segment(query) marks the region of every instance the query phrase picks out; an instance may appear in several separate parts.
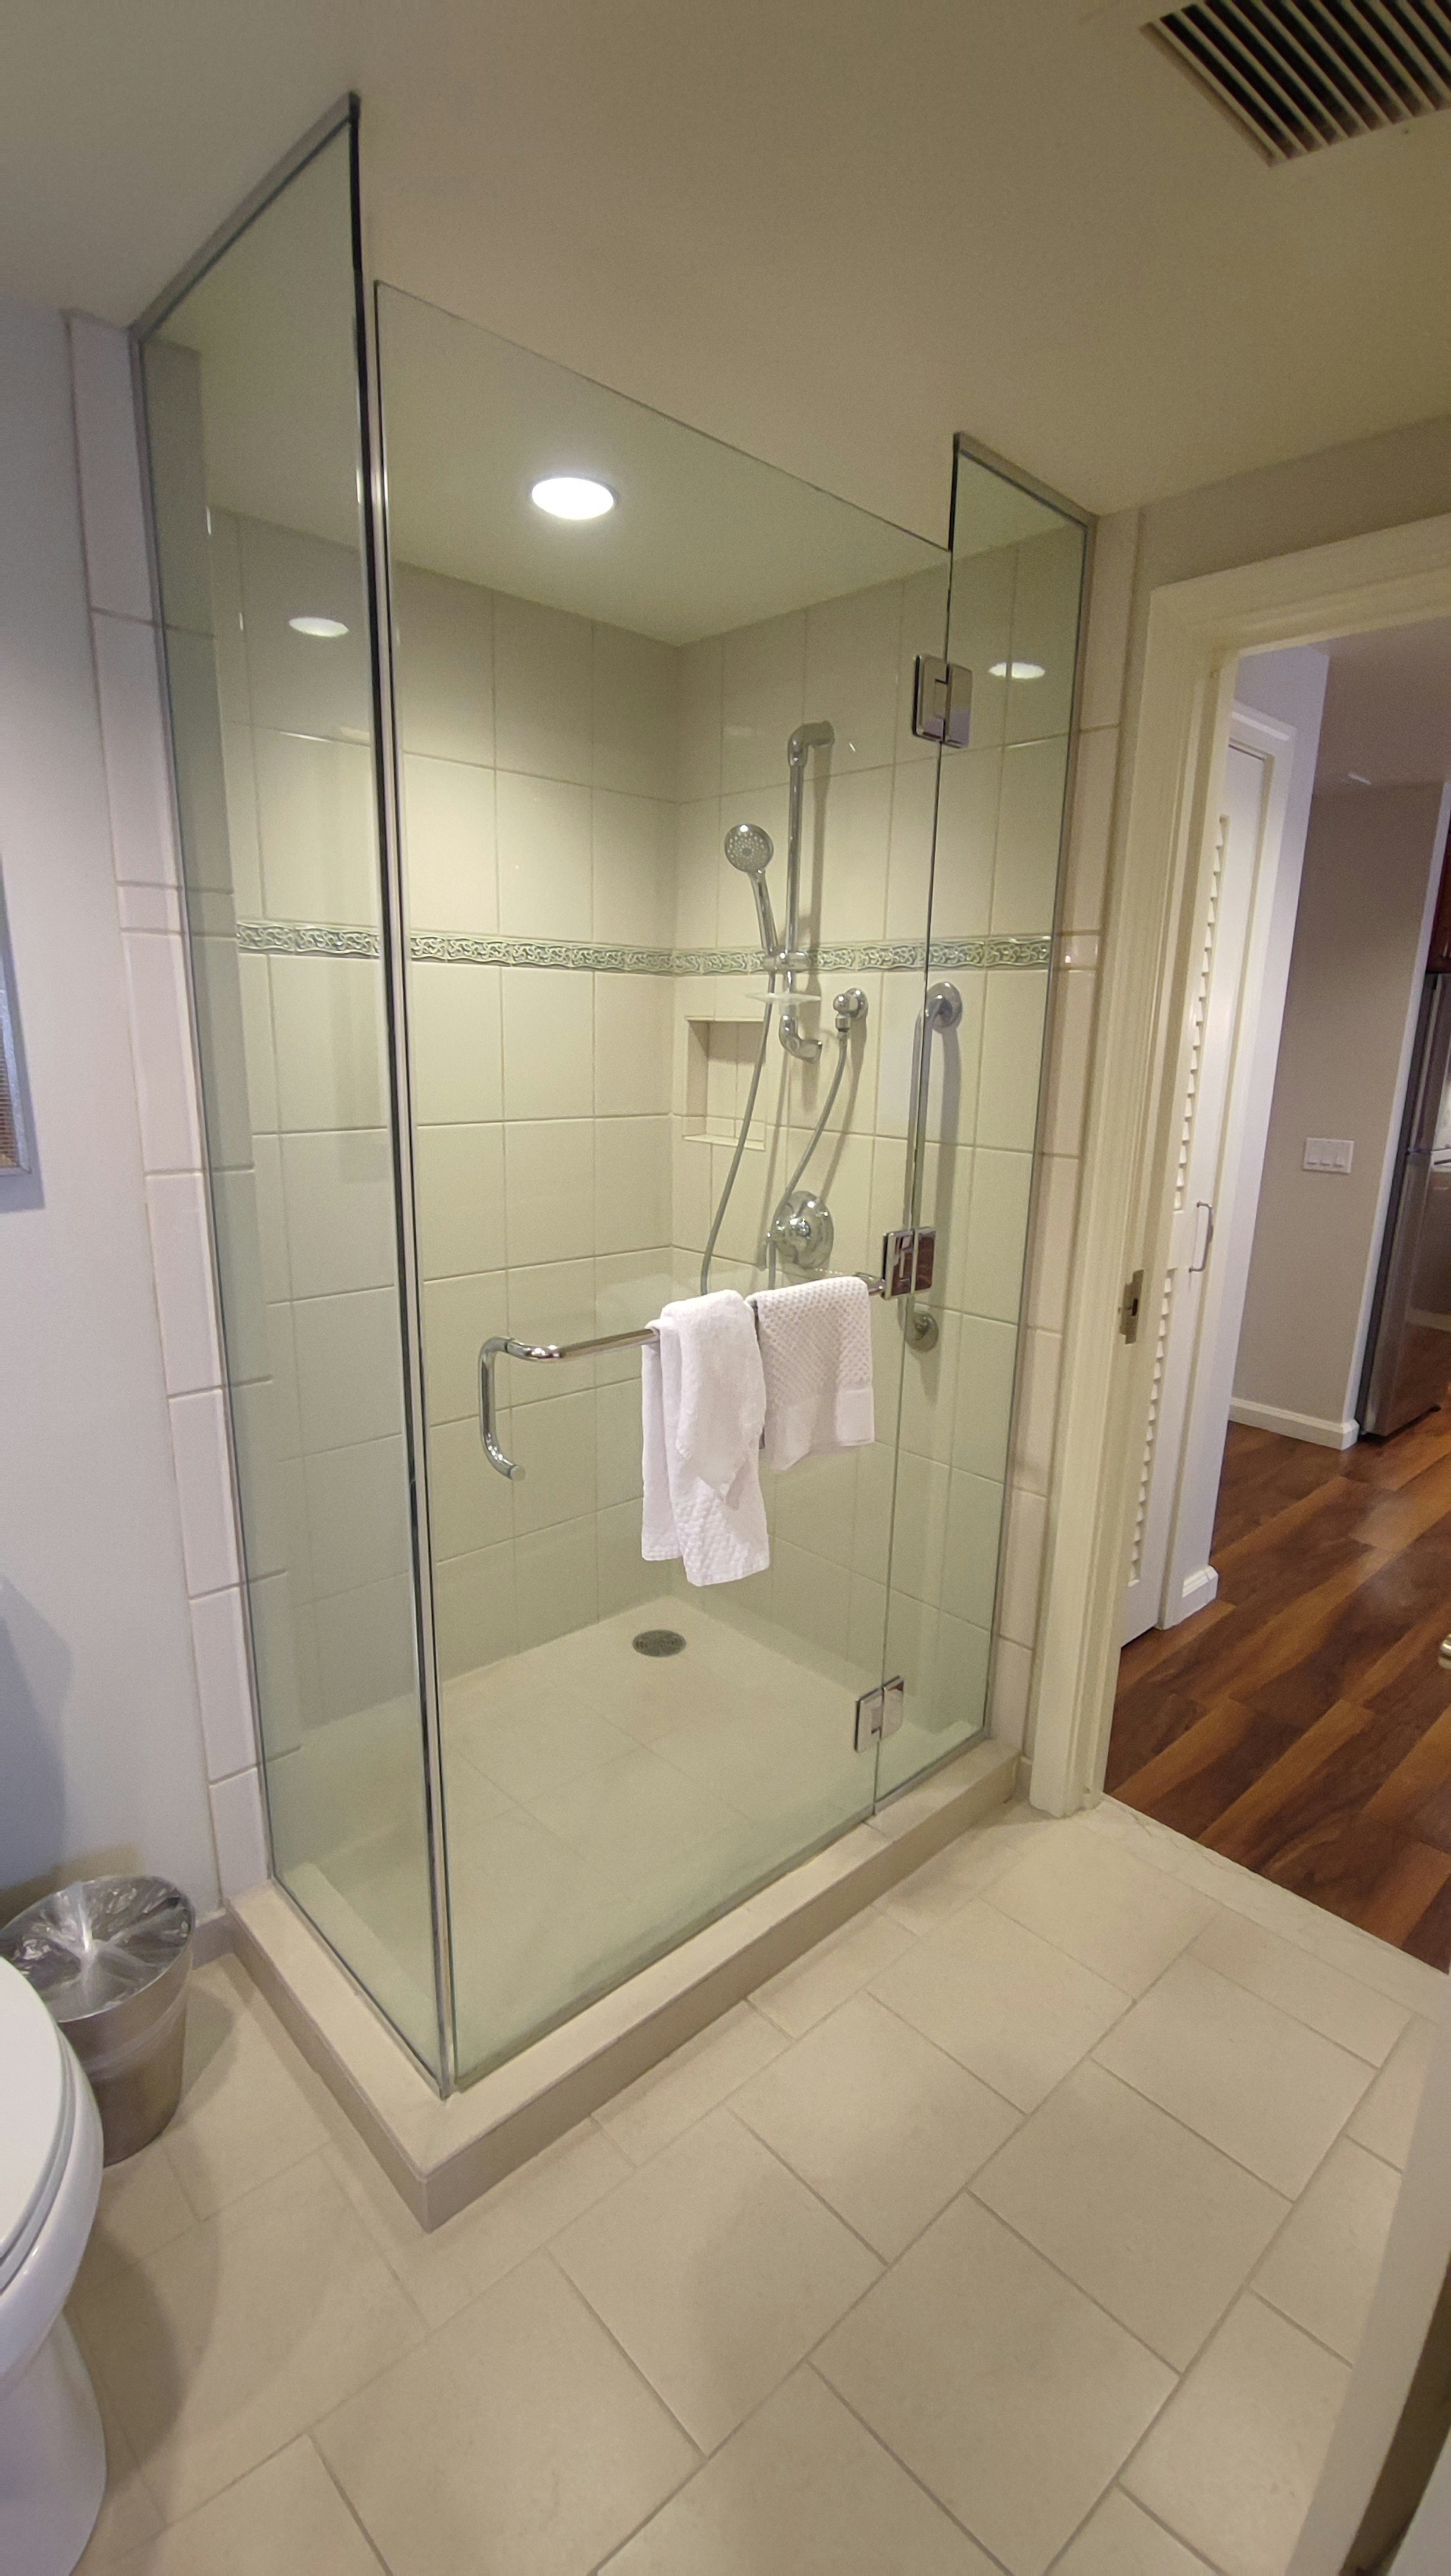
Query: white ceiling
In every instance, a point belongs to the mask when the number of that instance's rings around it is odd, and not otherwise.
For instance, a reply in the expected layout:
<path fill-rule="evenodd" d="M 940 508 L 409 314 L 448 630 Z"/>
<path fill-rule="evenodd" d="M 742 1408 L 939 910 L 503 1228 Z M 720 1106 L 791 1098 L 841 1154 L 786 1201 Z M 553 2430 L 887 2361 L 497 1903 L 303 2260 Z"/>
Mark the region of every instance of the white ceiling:
<path fill-rule="evenodd" d="M 1451 620 L 1435 620 L 1414 626 L 1339 638 L 1323 648 L 1331 661 L 1317 765 L 1317 789 L 1353 788 L 1358 779 L 1379 787 L 1451 780 Z"/>
<path fill-rule="evenodd" d="M 951 431 L 960 427 L 1100 511 L 1451 409 L 1451 115 L 1271 170 L 1140 32 L 1144 0 L 460 0 L 37 0 L 7 0 L 0 108 L 0 285 L 20 294 L 129 320 L 329 101 L 351 84 L 364 96 L 370 266 L 393 282 L 934 537 L 943 533 Z"/>

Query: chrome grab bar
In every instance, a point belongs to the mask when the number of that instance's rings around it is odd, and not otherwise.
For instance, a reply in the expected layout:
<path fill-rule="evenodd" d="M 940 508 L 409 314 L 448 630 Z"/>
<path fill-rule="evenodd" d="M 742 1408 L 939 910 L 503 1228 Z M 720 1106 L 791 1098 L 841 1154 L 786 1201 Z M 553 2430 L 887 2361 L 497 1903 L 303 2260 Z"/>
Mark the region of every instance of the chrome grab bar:
<path fill-rule="evenodd" d="M 478 1365 L 480 1437 L 487 1456 L 498 1473 L 510 1481 L 522 1481 L 525 1468 L 508 1458 L 497 1440 L 494 1364 L 502 1356 L 533 1363 L 566 1362 L 634 1345 L 644 1345 L 658 1340 L 658 1329 L 653 1322 L 642 1327 L 562 1345 L 525 1343 L 509 1336 L 492 1336 L 480 1349 Z M 870 1297 L 893 1293 L 886 1277 L 861 1274 Z"/>
<path fill-rule="evenodd" d="M 931 1229 L 923 1229 L 921 1219 L 925 1169 L 933 1033 L 944 1038 L 959 1026 L 964 1012 L 960 989 L 946 980 L 929 988 L 916 1024 L 901 1235 L 896 1240 L 926 1247 L 926 1259 L 914 1259 L 903 1314 L 903 1330 L 915 1347 L 925 1351 L 936 1345 L 940 1331 L 935 1316 L 916 1307 L 916 1289 L 930 1286 L 932 1270 Z"/>

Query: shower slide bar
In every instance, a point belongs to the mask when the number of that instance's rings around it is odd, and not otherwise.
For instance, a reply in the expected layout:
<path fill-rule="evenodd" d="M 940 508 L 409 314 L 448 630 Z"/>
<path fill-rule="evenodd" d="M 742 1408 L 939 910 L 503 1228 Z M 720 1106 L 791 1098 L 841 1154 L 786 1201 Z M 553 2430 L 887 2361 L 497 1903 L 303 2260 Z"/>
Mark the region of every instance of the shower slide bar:
<path fill-rule="evenodd" d="M 659 1339 L 656 1325 L 651 1325 L 562 1345 L 526 1343 L 507 1336 L 493 1337 L 484 1343 L 479 1354 L 479 1424 L 481 1440 L 490 1462 L 499 1474 L 512 1482 L 522 1480 L 526 1471 L 503 1452 L 496 1433 L 495 1363 L 501 1356 L 532 1363 L 556 1363 L 585 1358 L 617 1349 L 651 1343 Z M 885 1297 L 910 1293 L 900 1251 L 894 1256 L 889 1248 L 900 1245 L 900 1235 L 888 1236 L 881 1276 L 861 1274 L 870 1296 Z M 912 1282 L 921 1286 L 922 1253 L 915 1249 L 909 1267 Z M 899 1276 L 904 1280 L 901 1286 L 893 1284 Z"/>

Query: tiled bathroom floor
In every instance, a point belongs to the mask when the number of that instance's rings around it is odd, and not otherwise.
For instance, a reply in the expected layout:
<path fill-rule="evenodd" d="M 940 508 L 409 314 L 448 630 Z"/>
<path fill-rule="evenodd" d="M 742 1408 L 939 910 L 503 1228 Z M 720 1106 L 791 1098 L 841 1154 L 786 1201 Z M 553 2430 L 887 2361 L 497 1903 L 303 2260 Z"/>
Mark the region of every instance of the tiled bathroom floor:
<path fill-rule="evenodd" d="M 635 1967 L 667 1935 L 682 1932 L 871 1809 L 874 1758 L 854 1751 L 855 1698 L 871 1676 L 813 1667 L 677 1598 L 666 1595 L 449 1682 L 444 1688 L 445 1793 L 460 2064 L 476 2068 Z M 425 1869 L 418 1829 L 410 1817 L 323 1861 L 322 1873 L 394 1959 L 409 1963 L 420 2000 L 432 1980 Z M 687 1639 L 680 1655 L 651 1659 L 633 1651 L 635 1633 L 670 1628 Z M 300 1897 L 326 1925 L 326 1890 L 299 1886 Z"/>
<path fill-rule="evenodd" d="M 1329 2440 L 1388 2227 L 1444 1980 L 1432 1971 L 1112 1803 L 1064 1824 L 1011 1809 L 959 1843 L 433 2237 L 420 2233 L 232 1961 L 196 1978 L 184 2106 L 163 2141 L 111 2174 L 71 2313 L 103 2397 L 114 2475 L 85 2576 L 94 2576 L 812 2576 L 1043 2576 L 1280 2576 Z"/>

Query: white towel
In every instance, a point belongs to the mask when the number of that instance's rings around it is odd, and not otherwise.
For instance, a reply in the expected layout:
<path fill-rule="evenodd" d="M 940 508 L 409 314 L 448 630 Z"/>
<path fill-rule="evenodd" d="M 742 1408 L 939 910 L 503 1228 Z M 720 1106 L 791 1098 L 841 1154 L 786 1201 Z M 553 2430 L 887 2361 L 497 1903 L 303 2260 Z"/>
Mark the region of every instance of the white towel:
<path fill-rule="evenodd" d="M 771 1561 L 758 1458 L 767 1399 L 751 1307 L 735 1291 L 666 1304 L 658 1321 L 658 1341 L 642 1348 L 643 1481 L 642 1554 L 647 1561 L 681 1558 L 688 1582 L 700 1586 L 736 1580 L 765 1570 Z"/>
<path fill-rule="evenodd" d="M 754 1299 L 766 1389 L 765 1456 L 773 1469 L 784 1470 L 808 1455 L 836 1452 L 871 1443 L 874 1437 L 870 1309 L 866 1281 L 849 1274 L 759 1293 Z"/>

